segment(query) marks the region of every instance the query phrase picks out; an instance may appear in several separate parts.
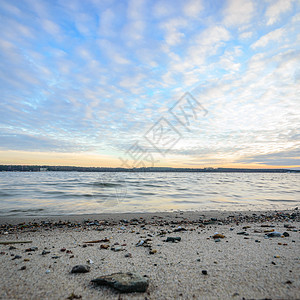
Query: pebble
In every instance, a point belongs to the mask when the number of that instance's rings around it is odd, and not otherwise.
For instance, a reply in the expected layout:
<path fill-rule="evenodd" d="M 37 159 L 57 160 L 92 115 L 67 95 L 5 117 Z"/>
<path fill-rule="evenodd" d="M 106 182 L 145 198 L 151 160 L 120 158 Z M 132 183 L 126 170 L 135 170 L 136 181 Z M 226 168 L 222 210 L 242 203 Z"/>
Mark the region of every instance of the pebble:
<path fill-rule="evenodd" d="M 214 241 L 216 242 L 220 242 L 222 240 L 219 238 L 215 238 Z"/>
<path fill-rule="evenodd" d="M 44 273 L 48 274 L 52 271 L 48 270 L 45 270 L 47 271 Z"/>
<path fill-rule="evenodd" d="M 281 237 L 282 235 L 282 234 L 276 231 L 274 231 L 272 232 L 267 234 L 268 237 Z"/>
<path fill-rule="evenodd" d="M 127 253 L 126 252 L 125 257 L 127 257 L 131 258 L 132 256 L 132 254 L 131 253 Z"/>
<path fill-rule="evenodd" d="M 155 249 L 153 249 L 149 251 L 149 254 L 153 254 L 157 253 L 157 250 Z"/>
<path fill-rule="evenodd" d="M 25 270 L 26 268 L 26 266 L 23 266 L 19 269 L 21 270 Z"/>
<path fill-rule="evenodd" d="M 17 259 L 21 259 L 23 257 L 19 255 L 15 255 L 12 259 L 13 260 Z"/>
<path fill-rule="evenodd" d="M 168 238 L 164 241 L 169 242 L 173 242 L 173 243 L 181 241 L 181 237 L 166 237 Z"/>
<path fill-rule="evenodd" d="M 226 237 L 222 234 L 215 233 L 212 237 L 215 239 L 225 238 Z"/>
<path fill-rule="evenodd" d="M 209 274 L 208 273 L 207 270 L 202 270 L 202 274 L 205 275 Z"/>
<path fill-rule="evenodd" d="M 283 234 L 282 235 L 286 237 L 289 237 L 291 235 L 287 232 L 283 232 Z"/>
<path fill-rule="evenodd" d="M 50 254 L 50 251 L 43 250 L 41 254 L 43 255 Z"/>
<path fill-rule="evenodd" d="M 88 258 L 87 263 L 91 264 L 95 263 L 90 259 L 89 260 Z"/>
<path fill-rule="evenodd" d="M 110 275 L 104 275 L 92 280 L 91 282 L 97 285 L 107 285 L 112 287 L 121 292 L 127 293 L 136 292 L 144 292 L 148 289 L 149 281 L 147 277 L 139 275 L 139 274 L 131 272 L 124 273 L 120 272 L 121 273 L 114 273 Z"/>
<path fill-rule="evenodd" d="M 86 265 L 76 265 L 72 268 L 71 273 L 86 273 L 90 271 L 90 266 Z"/>
<path fill-rule="evenodd" d="M 28 248 L 24 251 L 26 252 L 30 252 L 38 250 L 38 247 L 31 247 L 29 248 Z"/>
<path fill-rule="evenodd" d="M 242 232 L 238 232 L 237 235 L 243 235 L 247 236 L 250 234 L 245 231 Z"/>
<path fill-rule="evenodd" d="M 109 245 L 107 244 L 102 244 L 101 246 L 100 244 L 100 249 L 108 249 L 109 247 Z"/>

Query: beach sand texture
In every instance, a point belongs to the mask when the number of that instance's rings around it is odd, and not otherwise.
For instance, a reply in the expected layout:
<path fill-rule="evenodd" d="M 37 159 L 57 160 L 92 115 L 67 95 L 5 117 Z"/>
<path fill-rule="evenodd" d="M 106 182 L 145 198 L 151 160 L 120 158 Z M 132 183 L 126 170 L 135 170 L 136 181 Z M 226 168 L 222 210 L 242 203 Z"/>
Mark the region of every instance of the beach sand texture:
<path fill-rule="evenodd" d="M 236 299 L 300 299 L 300 248 L 299 227 L 300 215 L 298 210 L 279 212 L 181 212 L 149 214 L 125 214 L 82 216 L 70 216 L 50 218 L 1 218 L 0 255 L 1 268 L 0 299 Z M 117 272 L 136 272 L 150 279 L 147 291 L 143 293 L 121 293 L 110 287 L 93 285 L 91 279 Z M 90 265 L 90 272 L 75 274 L 71 273 L 72 267 L 79 265 Z M 265 237 L 273 231 L 285 233 L 285 237 Z M 6 241 L 33 241 L 29 243 L 2 244 Z M 166 242 L 167 237 L 181 237 L 180 241 Z M 219 238 L 213 238 L 216 233 L 220 234 Z"/>

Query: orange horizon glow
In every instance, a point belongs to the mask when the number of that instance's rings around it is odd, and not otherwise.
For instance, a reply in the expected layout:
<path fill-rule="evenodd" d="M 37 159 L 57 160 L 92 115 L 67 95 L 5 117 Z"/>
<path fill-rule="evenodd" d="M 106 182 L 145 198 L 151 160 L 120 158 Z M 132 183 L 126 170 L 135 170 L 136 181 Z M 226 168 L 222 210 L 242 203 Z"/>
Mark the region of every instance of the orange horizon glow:
<path fill-rule="evenodd" d="M 90 153 L 65 153 L 43 152 L 10 151 L 0 151 L 0 165 L 21 165 L 60 166 L 83 167 L 106 167 L 115 168 L 122 167 L 126 168 L 126 166 L 122 166 L 122 163 L 120 159 L 113 156 Z M 272 165 L 253 163 L 247 163 L 249 164 L 235 162 L 233 158 L 224 160 L 217 163 L 212 161 L 216 158 L 207 156 L 204 158 L 202 163 L 200 158 L 198 164 L 197 162 L 189 163 L 188 159 L 182 156 L 170 156 L 170 158 L 165 158 L 157 162 L 153 167 L 193 168 L 191 169 L 201 168 L 232 168 L 265 169 L 286 169 L 299 168 L 299 165 Z M 147 167 L 151 167 L 151 165 L 147 165 Z"/>

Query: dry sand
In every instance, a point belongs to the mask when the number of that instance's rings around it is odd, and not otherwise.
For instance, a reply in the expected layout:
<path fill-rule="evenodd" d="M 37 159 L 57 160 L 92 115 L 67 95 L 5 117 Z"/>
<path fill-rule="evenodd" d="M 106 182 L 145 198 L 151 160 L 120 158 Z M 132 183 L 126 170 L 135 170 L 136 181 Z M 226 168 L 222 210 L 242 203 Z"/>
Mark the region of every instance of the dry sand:
<path fill-rule="evenodd" d="M 0 299 L 67 299 L 72 293 L 82 299 L 266 299 L 300 299 L 300 281 L 299 212 L 295 210 L 283 212 L 246 213 L 232 212 L 196 212 L 145 214 L 126 214 L 40 218 L 0 218 L 0 241 L 20 241 L 31 240 L 31 244 L 22 244 L 0 245 L 1 278 L 0 283 Z M 121 294 L 110 287 L 96 287 L 89 282 L 97 276 L 120 272 L 134 271 L 149 277 L 149 286 L 146 293 Z M 87 264 L 87 260 L 92 260 L 90 272 L 82 274 L 70 274 L 72 267 L 78 264 Z M 289 233 L 289 237 L 265 238 L 265 230 L 273 230 Z M 136 247 L 137 242 L 148 239 L 152 240 L 151 248 L 158 251 L 154 254 L 149 254 L 150 247 Z M 14 225 L 26 221 L 39 222 L 47 220 L 51 222 L 42 224 Z M 181 237 L 181 241 L 177 243 L 163 241 L 168 237 Z M 109 249 L 116 242 L 125 250 L 116 252 Z M 212 237 L 216 232 L 225 235 L 218 243 Z M 87 241 L 100 240 L 108 237 L 110 242 L 94 243 L 83 243 Z M 36 251 L 24 252 L 29 247 L 39 247 Z M 110 244 L 108 249 L 100 249 L 100 244 Z M 97 220 L 96 225 L 83 220 Z M 51 251 L 48 255 L 41 255 L 43 250 Z M 180 226 L 186 230 L 174 232 Z M 23 257 L 12 260 L 16 254 Z M 126 253 L 131 253 L 133 257 L 125 257 Z M 62 247 L 73 252 L 61 251 Z M 270 225 L 276 227 L 262 227 L 262 225 Z M 202 274 L 202 270 L 206 270 L 208 275 Z M 236 234 L 245 231 L 247 235 Z M 12 245 L 17 249 L 9 250 Z M 27 269 L 21 270 L 25 265 Z"/>

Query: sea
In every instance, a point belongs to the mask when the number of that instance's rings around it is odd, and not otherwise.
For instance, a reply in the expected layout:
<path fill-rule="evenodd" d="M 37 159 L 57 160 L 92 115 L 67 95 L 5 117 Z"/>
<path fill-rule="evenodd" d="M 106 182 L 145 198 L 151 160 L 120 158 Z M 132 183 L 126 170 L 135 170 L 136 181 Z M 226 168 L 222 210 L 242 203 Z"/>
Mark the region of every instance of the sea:
<path fill-rule="evenodd" d="M 300 206 L 300 173 L 191 173 L 177 172 L 134 173 L 120 172 L 116 173 L 110 172 L 0 172 L 0 216 L 48 216 L 78 214 L 140 212 L 189 211 L 223 210 L 227 211 L 264 210 L 276 210 L 293 209 Z"/>

